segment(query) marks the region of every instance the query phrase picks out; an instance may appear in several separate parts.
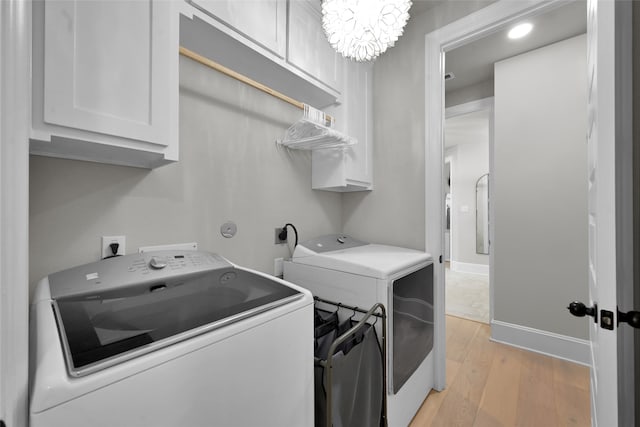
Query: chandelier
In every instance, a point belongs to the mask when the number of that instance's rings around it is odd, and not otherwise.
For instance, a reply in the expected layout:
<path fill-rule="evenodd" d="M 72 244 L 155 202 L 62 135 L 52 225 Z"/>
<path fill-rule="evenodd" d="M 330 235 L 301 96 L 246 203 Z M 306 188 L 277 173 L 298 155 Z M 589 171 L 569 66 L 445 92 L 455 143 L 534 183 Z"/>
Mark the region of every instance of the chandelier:
<path fill-rule="evenodd" d="M 392 47 L 397 39 L 402 35 L 403 29 L 409 18 L 409 9 L 412 4 L 411 0 L 323 0 L 322 7 L 322 26 L 329 42 L 333 48 L 344 56 L 359 61 L 369 61 L 386 51 L 388 47 Z"/>

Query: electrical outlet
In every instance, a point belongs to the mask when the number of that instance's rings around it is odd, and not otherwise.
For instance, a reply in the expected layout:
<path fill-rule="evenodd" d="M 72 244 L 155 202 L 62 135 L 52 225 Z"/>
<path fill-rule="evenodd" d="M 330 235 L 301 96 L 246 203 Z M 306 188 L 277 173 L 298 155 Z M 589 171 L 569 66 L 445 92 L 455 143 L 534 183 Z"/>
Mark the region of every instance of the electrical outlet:
<path fill-rule="evenodd" d="M 281 240 L 279 236 L 280 234 L 283 230 L 283 228 L 275 228 L 275 238 L 274 243 L 277 244 L 283 244 L 287 243 L 287 239 Z"/>
<path fill-rule="evenodd" d="M 118 248 L 115 255 L 125 255 L 125 243 L 126 239 L 125 236 L 102 236 L 101 253 L 101 259 L 112 256 L 114 255 L 110 245 L 114 243 L 118 243 Z"/>

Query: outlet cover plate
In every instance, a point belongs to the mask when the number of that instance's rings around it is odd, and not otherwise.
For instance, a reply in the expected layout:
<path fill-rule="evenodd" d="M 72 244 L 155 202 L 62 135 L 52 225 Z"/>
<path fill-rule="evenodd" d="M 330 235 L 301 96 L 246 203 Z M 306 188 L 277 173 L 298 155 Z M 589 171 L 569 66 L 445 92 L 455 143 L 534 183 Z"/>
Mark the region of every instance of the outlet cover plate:
<path fill-rule="evenodd" d="M 110 245 L 113 243 L 118 243 L 119 245 L 116 255 L 123 255 L 126 253 L 126 249 L 125 245 L 126 241 L 126 237 L 123 235 L 118 236 L 102 236 L 101 253 L 101 259 L 112 256 L 113 254 Z"/>
<path fill-rule="evenodd" d="M 277 244 L 285 244 L 287 243 L 287 239 L 282 240 L 279 238 L 279 234 L 283 231 L 283 228 L 275 228 L 275 234 L 274 243 Z"/>

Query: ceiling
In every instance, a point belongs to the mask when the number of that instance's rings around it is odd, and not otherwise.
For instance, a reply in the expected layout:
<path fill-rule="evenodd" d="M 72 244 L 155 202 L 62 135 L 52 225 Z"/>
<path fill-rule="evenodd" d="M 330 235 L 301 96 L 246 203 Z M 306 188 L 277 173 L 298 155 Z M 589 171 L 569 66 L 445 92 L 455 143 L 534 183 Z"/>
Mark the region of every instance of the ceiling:
<path fill-rule="evenodd" d="M 494 63 L 513 56 L 563 40 L 586 32 L 586 0 L 572 0 L 565 5 L 541 15 L 536 16 L 516 23 L 527 21 L 533 24 L 533 29 L 529 35 L 521 39 L 511 40 L 507 38 L 506 33 L 515 23 L 501 29 L 483 38 L 460 47 L 446 53 L 445 64 L 445 71 L 453 73 L 456 78 L 446 81 L 446 91 L 450 92 L 474 84 L 493 79 L 493 71 Z M 436 2 L 428 0 L 415 0 L 410 12 L 420 13 L 432 7 Z"/>
<path fill-rule="evenodd" d="M 411 16 L 414 16 L 420 14 L 429 9 L 440 3 L 445 3 L 447 0 L 413 0 L 411 8 L 409 12 Z"/>
<path fill-rule="evenodd" d="M 565 5 L 544 14 L 527 19 L 534 27 L 531 33 L 523 39 L 511 40 L 507 38 L 506 33 L 515 23 L 502 28 L 486 37 L 462 46 L 446 53 L 445 64 L 445 71 L 455 73 L 455 78 L 446 82 L 446 92 L 453 91 L 478 83 L 493 79 L 494 63 L 586 32 L 586 0 L 572 0 Z M 471 139 L 473 135 L 487 131 L 489 116 L 488 111 L 480 111 L 451 118 L 445 120 L 445 147 L 450 147 Z M 414 8 L 418 3 L 418 10 L 426 11 L 436 3 L 429 0 L 414 1 Z"/>

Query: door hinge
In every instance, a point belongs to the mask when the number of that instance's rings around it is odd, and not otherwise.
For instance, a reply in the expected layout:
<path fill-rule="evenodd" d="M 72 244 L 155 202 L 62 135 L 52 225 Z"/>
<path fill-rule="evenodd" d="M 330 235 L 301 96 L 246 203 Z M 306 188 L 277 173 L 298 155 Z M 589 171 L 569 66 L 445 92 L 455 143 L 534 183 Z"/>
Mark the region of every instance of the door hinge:
<path fill-rule="evenodd" d="M 439 263 L 442 264 L 443 262 L 443 257 L 441 254 L 439 257 Z"/>

